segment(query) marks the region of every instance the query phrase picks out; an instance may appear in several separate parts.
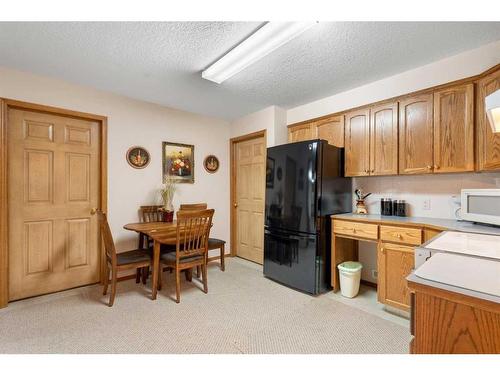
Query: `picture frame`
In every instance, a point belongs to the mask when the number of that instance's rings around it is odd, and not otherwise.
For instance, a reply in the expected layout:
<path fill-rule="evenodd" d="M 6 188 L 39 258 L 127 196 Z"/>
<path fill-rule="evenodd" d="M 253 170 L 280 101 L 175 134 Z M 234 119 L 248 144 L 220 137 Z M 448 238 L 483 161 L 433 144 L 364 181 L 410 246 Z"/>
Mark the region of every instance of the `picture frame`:
<path fill-rule="evenodd" d="M 194 183 L 195 164 L 194 161 L 194 145 L 169 142 L 162 142 L 162 159 L 163 181 L 165 182 L 167 175 L 177 183 Z"/>
<path fill-rule="evenodd" d="M 209 155 L 207 156 L 206 156 L 203 163 L 205 170 L 209 173 L 213 173 L 217 172 L 220 166 L 220 163 L 218 158 L 214 155 Z"/>
<path fill-rule="evenodd" d="M 148 166 L 151 160 L 150 154 L 144 147 L 140 146 L 132 146 L 127 150 L 126 155 L 126 160 L 130 166 L 136 169 L 142 169 Z"/>

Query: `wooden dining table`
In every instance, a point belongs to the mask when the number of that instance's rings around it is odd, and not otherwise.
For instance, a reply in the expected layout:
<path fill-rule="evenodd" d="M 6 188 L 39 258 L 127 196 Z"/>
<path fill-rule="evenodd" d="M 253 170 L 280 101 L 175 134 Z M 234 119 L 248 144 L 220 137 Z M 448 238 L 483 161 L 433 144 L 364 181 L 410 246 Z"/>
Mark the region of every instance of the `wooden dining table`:
<path fill-rule="evenodd" d="M 149 237 L 154 241 L 153 250 L 152 282 L 152 298 L 153 300 L 157 298 L 158 277 L 160 270 L 160 248 L 162 244 L 169 245 L 175 245 L 177 240 L 177 224 L 175 220 L 172 222 L 161 222 L 131 223 L 124 225 L 124 229 L 137 232 L 138 233 Z"/>

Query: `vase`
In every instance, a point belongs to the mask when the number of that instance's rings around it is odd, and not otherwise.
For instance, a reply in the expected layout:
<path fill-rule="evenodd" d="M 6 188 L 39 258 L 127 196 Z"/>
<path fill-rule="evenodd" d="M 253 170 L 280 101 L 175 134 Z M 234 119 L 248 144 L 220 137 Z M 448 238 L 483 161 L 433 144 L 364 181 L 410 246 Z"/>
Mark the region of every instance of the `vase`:
<path fill-rule="evenodd" d="M 174 211 L 172 210 L 163 210 L 162 213 L 162 218 L 164 222 L 173 222 L 174 215 Z"/>

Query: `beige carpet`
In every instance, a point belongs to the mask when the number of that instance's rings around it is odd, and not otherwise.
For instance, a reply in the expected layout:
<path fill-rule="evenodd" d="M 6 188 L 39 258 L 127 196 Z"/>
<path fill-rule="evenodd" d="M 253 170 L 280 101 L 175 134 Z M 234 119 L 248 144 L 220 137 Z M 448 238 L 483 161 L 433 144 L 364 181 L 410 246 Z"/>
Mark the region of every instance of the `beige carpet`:
<path fill-rule="evenodd" d="M 120 283 L 114 307 L 105 306 L 100 286 L 91 286 L 12 303 L 5 309 L 0 310 L 0 353 L 407 353 L 410 337 L 408 328 L 336 301 L 328 296 L 312 297 L 290 289 L 264 278 L 260 266 L 238 259 L 229 259 L 225 273 L 214 264 L 209 267 L 209 292 L 206 296 L 196 285 L 183 280 L 180 305 L 170 299 L 174 293 L 172 276 L 166 273 L 164 278 L 166 286 L 155 301 L 149 299 L 149 288 L 138 285 L 132 280 Z"/>

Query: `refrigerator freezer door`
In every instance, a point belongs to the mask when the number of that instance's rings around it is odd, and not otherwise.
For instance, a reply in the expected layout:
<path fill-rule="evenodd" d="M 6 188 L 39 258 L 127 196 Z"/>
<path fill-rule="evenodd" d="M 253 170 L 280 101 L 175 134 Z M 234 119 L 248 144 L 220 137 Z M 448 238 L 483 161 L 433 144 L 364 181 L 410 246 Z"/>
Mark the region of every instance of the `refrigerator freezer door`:
<path fill-rule="evenodd" d="M 311 141 L 294 143 L 268 148 L 267 153 L 266 186 L 265 223 L 267 228 L 278 229 L 306 233 L 316 233 L 316 217 L 317 211 L 316 179 L 317 151 L 321 145 L 320 141 Z"/>
<path fill-rule="evenodd" d="M 318 294 L 320 291 L 319 279 L 320 275 L 317 253 L 317 246 L 318 240 L 316 235 L 293 234 L 288 232 L 280 232 L 265 230 L 264 276 L 296 289 L 312 294 Z"/>

